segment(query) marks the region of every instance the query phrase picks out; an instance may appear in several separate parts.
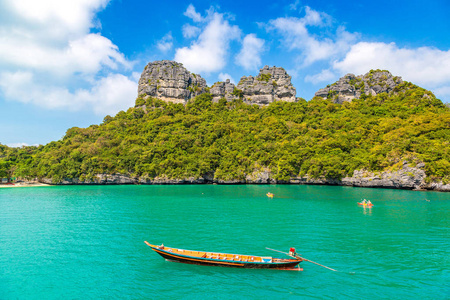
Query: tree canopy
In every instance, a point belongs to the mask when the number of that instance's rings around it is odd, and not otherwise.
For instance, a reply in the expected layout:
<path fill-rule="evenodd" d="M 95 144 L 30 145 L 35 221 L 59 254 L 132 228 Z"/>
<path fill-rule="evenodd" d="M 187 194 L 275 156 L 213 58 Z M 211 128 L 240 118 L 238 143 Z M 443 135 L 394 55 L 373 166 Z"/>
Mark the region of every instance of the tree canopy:
<path fill-rule="evenodd" d="M 239 100 L 228 103 L 224 98 L 213 104 L 211 95 L 207 93 L 197 96 L 186 105 L 169 103 L 156 99 L 139 97 L 136 101 L 136 106 L 120 112 L 114 117 L 106 116 L 102 124 L 84 128 L 72 127 L 61 140 L 37 147 L 10 148 L 0 144 L 0 176 L 13 175 L 25 178 L 51 178 L 56 183 L 65 178 L 77 178 L 82 181 L 91 179 L 96 174 L 125 174 L 147 178 L 162 176 L 169 178 L 199 177 L 211 171 L 217 180 L 243 179 L 256 170 L 270 169 L 275 179 L 282 180 L 305 175 L 339 179 L 361 169 L 372 171 L 395 170 L 406 160 L 411 164 L 425 163 L 426 175 L 432 180 L 450 181 L 450 108 L 446 106 L 431 93 L 405 81 L 392 95 L 384 93 L 374 96 L 365 96 L 343 104 L 336 104 L 318 97 L 308 101 L 303 100 L 293 103 L 277 101 L 267 106 L 248 105 Z"/>

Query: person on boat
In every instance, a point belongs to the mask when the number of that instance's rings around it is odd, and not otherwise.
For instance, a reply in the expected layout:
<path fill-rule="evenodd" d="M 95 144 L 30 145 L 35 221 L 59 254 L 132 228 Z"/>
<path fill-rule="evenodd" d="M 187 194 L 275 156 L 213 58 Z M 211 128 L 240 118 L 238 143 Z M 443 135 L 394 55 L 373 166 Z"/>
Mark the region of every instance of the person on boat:
<path fill-rule="evenodd" d="M 160 249 L 164 249 L 164 245 L 162 243 L 161 246 L 157 247 Z"/>
<path fill-rule="evenodd" d="M 289 255 L 293 257 L 297 256 L 296 255 L 296 249 L 292 247 L 289 249 Z"/>
<path fill-rule="evenodd" d="M 363 205 L 366 205 L 367 204 L 367 200 L 365 198 L 362 202 Z"/>
<path fill-rule="evenodd" d="M 372 205 L 371 201 L 369 199 L 366 204 L 370 206 Z"/>

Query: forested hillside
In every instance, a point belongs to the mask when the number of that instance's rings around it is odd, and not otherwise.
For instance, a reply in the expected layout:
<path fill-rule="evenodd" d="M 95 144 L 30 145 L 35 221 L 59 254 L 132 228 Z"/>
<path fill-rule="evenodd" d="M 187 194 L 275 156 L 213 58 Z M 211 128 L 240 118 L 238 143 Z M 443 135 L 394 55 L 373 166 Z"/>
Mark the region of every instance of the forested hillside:
<path fill-rule="evenodd" d="M 294 103 L 278 101 L 266 106 L 248 105 L 239 100 L 228 102 L 223 98 L 217 103 L 213 103 L 211 94 L 202 94 L 189 101 L 187 105 L 167 103 L 153 98 L 137 98 L 135 107 L 111 117 L 105 117 L 103 123 L 85 128 L 70 128 L 61 140 L 37 147 L 9 148 L 0 144 L 0 177 L 11 176 L 26 178 L 51 178 L 54 184 L 66 178 L 74 178 L 82 182 L 92 182 L 96 174 L 126 174 L 130 176 L 151 179 L 156 177 L 175 178 L 199 177 L 209 174 L 218 180 L 240 180 L 255 172 L 267 170 L 278 183 L 301 176 L 332 178 L 339 179 L 346 176 L 352 176 L 354 170 L 382 171 L 399 169 L 405 160 L 413 166 L 423 162 L 428 181 L 450 182 L 450 110 L 430 92 L 404 81 L 392 94 L 381 93 L 375 96 L 362 95 L 360 99 L 339 104 L 317 97 L 309 101 L 301 100 Z"/>

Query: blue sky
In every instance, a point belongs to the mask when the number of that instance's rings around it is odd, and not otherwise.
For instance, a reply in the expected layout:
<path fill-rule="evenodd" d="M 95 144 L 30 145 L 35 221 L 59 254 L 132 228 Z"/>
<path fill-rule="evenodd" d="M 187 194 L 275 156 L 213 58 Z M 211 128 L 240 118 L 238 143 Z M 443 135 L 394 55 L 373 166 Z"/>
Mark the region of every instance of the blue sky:
<path fill-rule="evenodd" d="M 256 75 L 264 65 L 284 67 L 292 77 L 298 96 L 310 100 L 317 90 L 349 73 L 360 75 L 372 69 L 386 69 L 396 75 L 430 90 L 444 102 L 450 102 L 450 4 L 448 0 L 410 1 L 365 1 L 296 0 L 290 1 L 180 1 L 102 0 L 0 0 L 0 143 L 12 146 L 44 144 L 62 138 L 68 128 L 101 123 L 105 115 L 113 115 L 132 106 L 137 95 L 137 82 L 144 67 L 148 62 L 163 59 L 180 61 L 190 71 L 201 75 L 210 84 L 228 78 L 237 83 L 242 76 Z"/>

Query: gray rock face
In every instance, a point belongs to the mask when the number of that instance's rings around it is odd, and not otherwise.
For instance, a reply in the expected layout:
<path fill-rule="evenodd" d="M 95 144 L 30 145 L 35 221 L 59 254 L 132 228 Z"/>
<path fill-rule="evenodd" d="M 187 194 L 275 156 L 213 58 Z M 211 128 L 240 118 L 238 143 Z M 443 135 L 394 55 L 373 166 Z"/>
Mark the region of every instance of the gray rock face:
<path fill-rule="evenodd" d="M 296 102 L 296 90 L 291 82 L 291 78 L 283 68 L 279 67 L 270 67 L 266 66 L 261 69 L 259 75 L 256 77 L 251 76 L 245 77 L 247 76 L 242 77 L 236 88 L 242 91 L 244 102 L 251 104 L 266 105 L 276 101 Z"/>
<path fill-rule="evenodd" d="M 325 99 L 332 99 L 333 102 L 341 104 L 347 101 L 351 101 L 356 98 L 360 98 L 362 94 L 374 96 L 383 92 L 388 93 L 393 91 L 395 87 L 402 83 L 404 81 L 399 77 L 395 77 L 388 71 L 373 70 L 363 75 L 356 76 L 352 74 L 348 74 L 341 78 L 335 83 L 324 88 L 315 93 L 315 96 L 321 97 Z"/>
<path fill-rule="evenodd" d="M 362 170 L 355 170 L 352 177 L 347 177 L 342 179 L 342 185 L 364 187 L 377 187 L 390 188 L 413 189 L 422 189 L 424 186 L 424 180 L 426 177 L 425 171 L 422 169 L 425 165 L 421 164 L 416 167 L 411 167 L 405 162 L 400 170 L 393 172 L 383 172 L 380 174 L 376 174 Z"/>
<path fill-rule="evenodd" d="M 235 89 L 235 84 L 231 83 L 229 79 L 228 79 L 224 82 L 218 82 L 213 85 L 210 90 L 211 95 L 212 94 L 213 98 L 213 102 L 218 102 L 219 99 L 224 98 L 228 101 L 230 101 L 237 98 L 237 96 L 233 95 L 233 93 Z"/>
<path fill-rule="evenodd" d="M 228 102 L 241 97 L 245 102 L 251 104 L 266 105 L 276 101 L 281 101 L 296 102 L 296 91 L 291 82 L 291 78 L 283 68 L 279 67 L 271 67 L 265 66 L 260 72 L 257 77 L 249 76 L 243 76 L 237 86 L 228 80 L 224 82 L 217 82 L 211 87 L 210 92 L 213 96 L 213 101 L 216 102 L 221 98 L 225 98 Z M 147 65 L 141 75 L 138 87 L 138 95 L 146 95 L 160 99 L 168 102 L 181 103 L 185 104 L 190 99 L 205 92 L 207 87 L 206 82 L 200 75 L 191 73 L 179 63 L 165 60 L 152 62 Z"/>
<path fill-rule="evenodd" d="M 261 168 L 263 169 L 258 169 L 254 170 L 251 174 L 247 174 L 245 179 L 246 183 L 253 184 L 273 184 L 277 183 L 276 180 L 272 178 L 270 169 L 268 168 Z"/>
<path fill-rule="evenodd" d="M 97 174 L 90 180 L 81 181 L 77 178 L 66 178 L 61 181 L 56 183 L 50 178 L 44 178 L 40 179 L 40 182 L 48 184 L 69 185 L 90 185 L 94 184 L 99 185 L 113 185 L 122 184 L 120 185 L 129 184 L 136 184 L 137 179 L 128 175 L 124 174 Z"/>
<path fill-rule="evenodd" d="M 206 86 L 206 80 L 199 75 L 191 73 L 179 63 L 172 61 L 163 60 L 165 61 L 157 61 L 149 63 L 142 72 L 138 87 L 138 96 L 143 94 L 160 99 L 168 102 L 181 103 L 185 104 L 188 100 L 200 94 L 205 92 Z"/>
<path fill-rule="evenodd" d="M 421 188 L 423 188 L 427 190 L 431 190 L 443 192 L 450 192 L 450 183 L 445 184 L 441 182 L 431 182 L 433 183 L 426 184 L 426 185 Z"/>
<path fill-rule="evenodd" d="M 256 169 L 250 174 L 246 174 L 245 179 L 238 179 L 224 180 L 214 178 L 214 172 L 209 172 L 199 177 L 179 178 L 169 178 L 164 176 L 153 178 L 139 177 L 135 177 L 125 174 L 96 174 L 91 180 L 65 179 L 59 182 L 53 182 L 51 178 L 40 178 L 39 182 L 48 184 L 65 185 L 93 185 L 142 184 L 146 185 L 159 184 L 164 184 L 168 185 L 175 184 L 301 184 L 324 185 L 339 185 L 360 187 L 379 188 L 409 189 L 418 190 L 431 190 L 445 192 L 450 192 L 450 183 L 435 182 L 425 183 L 426 176 L 424 170 L 424 164 L 419 164 L 415 167 L 411 167 L 405 162 L 402 169 L 392 172 L 383 172 L 379 174 L 363 170 L 355 170 L 352 177 L 346 177 L 340 180 L 328 178 L 293 177 L 286 181 L 281 181 L 275 180 L 269 168 Z"/>

